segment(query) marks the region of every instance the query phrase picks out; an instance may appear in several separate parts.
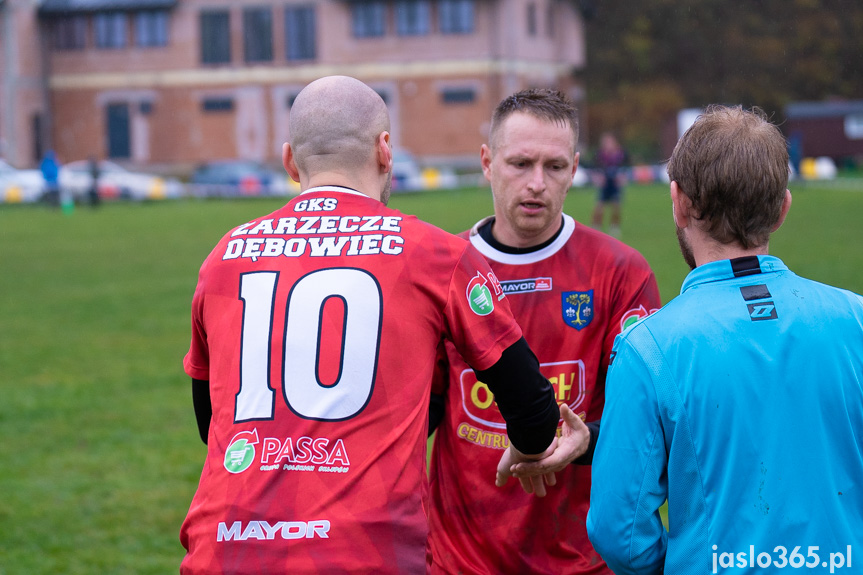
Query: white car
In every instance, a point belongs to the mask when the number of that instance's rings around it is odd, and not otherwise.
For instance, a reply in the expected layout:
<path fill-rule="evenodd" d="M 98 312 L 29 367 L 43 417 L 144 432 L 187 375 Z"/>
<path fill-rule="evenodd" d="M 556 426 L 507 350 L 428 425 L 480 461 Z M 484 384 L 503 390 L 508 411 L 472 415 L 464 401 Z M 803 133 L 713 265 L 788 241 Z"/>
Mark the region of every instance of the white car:
<path fill-rule="evenodd" d="M 102 199 L 127 199 L 138 200 L 175 198 L 183 195 L 183 185 L 179 180 L 143 173 L 133 172 L 111 161 L 103 160 L 98 162 L 98 193 Z M 72 193 L 73 197 L 85 201 L 92 186 L 92 178 L 89 160 L 81 160 L 62 165 L 60 169 L 59 182 L 61 188 Z"/>
<path fill-rule="evenodd" d="M 42 196 L 45 184 L 41 172 L 33 169 L 21 170 L 15 168 L 0 158 L 0 202 L 13 203 L 26 203 L 38 201 Z"/>

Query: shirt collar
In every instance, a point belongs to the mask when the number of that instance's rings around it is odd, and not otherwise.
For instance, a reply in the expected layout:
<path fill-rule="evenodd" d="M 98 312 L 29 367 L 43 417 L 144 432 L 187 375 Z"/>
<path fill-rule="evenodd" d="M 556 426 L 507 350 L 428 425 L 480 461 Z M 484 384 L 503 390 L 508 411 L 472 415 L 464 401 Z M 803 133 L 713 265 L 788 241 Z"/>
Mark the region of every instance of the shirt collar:
<path fill-rule="evenodd" d="M 728 260 L 721 260 L 707 263 L 697 267 L 686 276 L 681 289 L 681 294 L 693 287 L 703 284 L 760 274 L 783 271 L 788 271 L 787 267 L 779 258 L 768 255 L 760 255 L 758 256 L 750 256 Z"/>

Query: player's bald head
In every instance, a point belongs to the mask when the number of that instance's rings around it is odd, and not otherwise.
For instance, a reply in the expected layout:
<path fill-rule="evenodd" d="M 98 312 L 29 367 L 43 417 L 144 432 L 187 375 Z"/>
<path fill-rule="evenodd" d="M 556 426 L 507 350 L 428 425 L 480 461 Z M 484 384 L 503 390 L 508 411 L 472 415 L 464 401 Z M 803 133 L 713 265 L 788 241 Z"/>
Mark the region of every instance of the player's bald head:
<path fill-rule="evenodd" d="M 295 160 L 299 169 L 308 173 L 335 170 L 356 169 L 374 160 L 376 140 L 381 133 L 389 130 L 389 116 L 385 103 L 377 93 L 359 80 L 345 76 L 328 76 L 315 81 L 306 86 L 295 99 L 290 112 L 290 138 Z"/>

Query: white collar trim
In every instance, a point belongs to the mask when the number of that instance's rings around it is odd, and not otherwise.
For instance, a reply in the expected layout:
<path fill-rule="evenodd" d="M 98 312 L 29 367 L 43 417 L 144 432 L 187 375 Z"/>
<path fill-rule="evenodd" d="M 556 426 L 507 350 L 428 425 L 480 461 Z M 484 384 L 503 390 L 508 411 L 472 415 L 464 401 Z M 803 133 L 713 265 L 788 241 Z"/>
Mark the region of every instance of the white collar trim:
<path fill-rule="evenodd" d="M 486 218 L 474 225 L 470 232 L 470 240 L 472 244 L 483 256 L 494 261 L 510 265 L 524 265 L 539 262 L 553 255 L 562 249 L 573 233 L 576 224 L 574 218 L 563 213 L 563 227 L 559 235 L 551 244 L 540 250 L 533 252 L 521 254 L 512 254 L 499 251 L 489 244 L 479 235 L 478 231 L 491 217 Z"/>

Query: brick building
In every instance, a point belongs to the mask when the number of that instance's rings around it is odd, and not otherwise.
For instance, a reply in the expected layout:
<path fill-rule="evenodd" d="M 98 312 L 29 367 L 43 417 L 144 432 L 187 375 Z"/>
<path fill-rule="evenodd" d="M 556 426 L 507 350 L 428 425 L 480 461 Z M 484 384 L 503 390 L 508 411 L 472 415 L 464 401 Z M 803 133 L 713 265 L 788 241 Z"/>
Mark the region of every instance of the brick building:
<path fill-rule="evenodd" d="M 34 166 L 45 149 L 54 148 L 64 162 L 95 155 L 134 165 L 180 170 L 210 159 L 238 157 L 278 163 L 282 144 L 287 138 L 287 117 L 293 98 L 306 83 L 326 74 L 347 74 L 363 80 L 380 93 L 391 109 L 393 143 L 432 163 L 477 163 L 479 146 L 484 142 L 491 110 L 503 96 L 529 86 L 557 87 L 579 102 L 582 90 L 575 75 L 586 63 L 583 21 L 575 0 L 232 0 L 0 0 L 0 155 L 19 167 Z"/>

